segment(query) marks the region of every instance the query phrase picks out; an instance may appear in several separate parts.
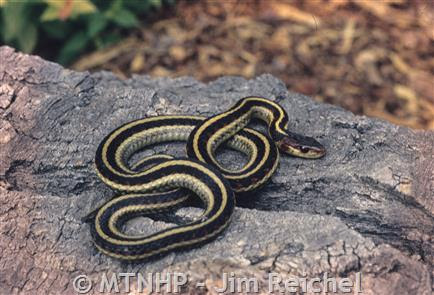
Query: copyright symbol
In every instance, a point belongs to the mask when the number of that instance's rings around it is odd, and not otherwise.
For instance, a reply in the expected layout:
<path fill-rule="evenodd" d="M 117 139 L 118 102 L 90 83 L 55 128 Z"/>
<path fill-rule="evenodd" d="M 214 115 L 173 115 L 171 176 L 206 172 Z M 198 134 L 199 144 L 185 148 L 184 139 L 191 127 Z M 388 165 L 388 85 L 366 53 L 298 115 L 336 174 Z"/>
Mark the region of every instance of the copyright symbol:
<path fill-rule="evenodd" d="M 79 275 L 73 279 L 73 287 L 75 291 L 81 294 L 85 294 L 89 292 L 92 287 L 92 282 L 90 278 L 88 276 L 84 275 Z"/>

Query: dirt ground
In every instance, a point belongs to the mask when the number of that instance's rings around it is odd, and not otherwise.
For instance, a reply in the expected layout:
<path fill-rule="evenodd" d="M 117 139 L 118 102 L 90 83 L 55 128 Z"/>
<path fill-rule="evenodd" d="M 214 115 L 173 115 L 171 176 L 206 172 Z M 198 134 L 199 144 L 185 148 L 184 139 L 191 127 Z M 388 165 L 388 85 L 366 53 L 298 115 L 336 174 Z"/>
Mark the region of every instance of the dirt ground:
<path fill-rule="evenodd" d="M 72 67 L 78 70 L 111 70 L 124 79 L 134 73 L 173 77 L 185 75 L 191 75 L 202 81 L 208 81 L 223 75 L 239 75 L 249 78 L 264 73 L 271 73 L 285 82 L 289 90 L 303 93 L 313 97 L 317 100 L 339 105 L 355 113 L 382 118 L 394 123 L 420 129 L 434 129 L 434 2 L 430 0 L 395 0 L 373 1 L 365 0 L 255 1 L 177 1 L 175 6 L 142 27 L 116 46 L 82 56 Z"/>

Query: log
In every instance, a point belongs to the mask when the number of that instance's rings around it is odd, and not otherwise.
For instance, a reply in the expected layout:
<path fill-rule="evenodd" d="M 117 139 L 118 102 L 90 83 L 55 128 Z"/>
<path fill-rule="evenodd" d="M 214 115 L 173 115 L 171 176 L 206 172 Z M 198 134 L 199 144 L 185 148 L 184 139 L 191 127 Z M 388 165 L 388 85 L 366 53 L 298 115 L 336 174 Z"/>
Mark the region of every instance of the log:
<path fill-rule="evenodd" d="M 433 282 L 434 172 L 434 132 L 413 130 L 376 119 L 355 115 L 339 107 L 317 102 L 306 96 L 288 91 L 280 80 L 267 74 L 249 80 L 239 77 L 223 77 L 206 84 L 189 77 L 172 78 L 153 78 L 139 74 L 123 81 L 109 72 L 75 72 L 37 57 L 16 52 L 11 47 L 2 46 L 0 52 L 0 294 L 77 294 L 77 276 L 87 276 L 92 282 L 88 294 L 110 293 L 104 284 L 104 276 L 110 280 L 113 274 L 118 280 L 112 287 L 141 291 L 137 281 L 148 274 L 184 274 L 187 281 L 180 292 L 217 294 L 217 288 L 224 285 L 225 277 L 256 279 L 259 293 L 278 292 L 277 287 L 269 282 L 269 274 L 273 273 L 283 280 L 330 278 L 351 280 L 353 293 L 361 287 L 362 294 L 431 294 Z M 249 95 L 263 96 L 279 102 L 289 113 L 291 130 L 315 137 L 327 147 L 327 156 L 318 160 L 306 160 L 282 155 L 278 170 L 266 186 L 239 202 L 229 228 L 216 240 L 197 249 L 173 253 L 154 261 L 128 264 L 101 254 L 93 245 L 88 226 L 79 219 L 115 194 L 97 178 L 92 162 L 98 144 L 108 132 L 126 122 L 147 116 L 161 114 L 192 114 L 208 116 L 225 110 L 240 98 Z M 182 209 L 166 218 L 137 218 L 128 223 L 126 231 L 134 233 L 150 233 L 193 218 L 201 211 L 191 207 Z M 184 147 L 182 143 L 154 148 L 153 152 L 165 151 L 178 156 L 185 156 Z M 221 155 L 222 162 L 244 162 L 244 157 L 236 152 Z M 133 274 L 128 285 L 122 273 Z M 289 292 L 282 282 L 281 290 Z"/>

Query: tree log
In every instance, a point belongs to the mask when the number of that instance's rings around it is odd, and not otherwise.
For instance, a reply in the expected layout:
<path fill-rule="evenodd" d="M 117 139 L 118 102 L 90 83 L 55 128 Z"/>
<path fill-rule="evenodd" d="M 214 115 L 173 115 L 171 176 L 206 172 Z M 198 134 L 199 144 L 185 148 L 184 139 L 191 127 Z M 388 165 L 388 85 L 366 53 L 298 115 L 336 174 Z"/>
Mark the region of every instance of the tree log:
<path fill-rule="evenodd" d="M 413 130 L 376 119 L 355 115 L 336 106 L 315 102 L 308 97 L 288 91 L 283 83 L 268 73 L 251 80 L 238 77 L 223 77 L 206 84 L 189 77 L 171 79 L 136 76 L 123 81 L 109 72 L 75 72 L 37 57 L 14 52 L 13 48 L 0 46 L 0 294 L 77 294 L 73 280 L 79 275 L 85 275 L 93 281 L 89 294 L 100 294 L 104 276 L 110 279 L 113 274 L 119 279 L 119 288 L 139 291 L 138 275 L 184 273 L 188 280 L 181 290 L 185 293 L 217 293 L 216 288 L 224 286 L 224 274 L 238 278 L 253 278 L 257 280 L 260 293 L 269 293 L 269 273 L 275 273 L 284 280 L 290 278 L 322 278 L 351 279 L 364 294 L 431 294 L 433 281 L 433 266 L 434 192 L 433 179 L 434 132 Z M 107 133 L 124 123 L 147 116 L 161 114 L 191 114 L 208 116 L 225 110 L 242 97 L 251 95 L 262 96 L 278 101 L 288 112 L 292 131 L 315 137 L 327 147 L 327 156 L 318 160 L 306 160 L 282 155 L 278 170 L 264 188 L 239 201 L 234 217 L 228 229 L 216 240 L 197 249 L 173 253 L 155 261 L 127 264 L 99 253 L 93 245 L 88 225 L 79 221 L 83 216 L 115 194 L 97 178 L 92 162 L 98 144 Z M 198 208 L 184 208 L 165 218 L 137 218 L 128 223 L 126 231 L 137 233 L 151 233 L 198 216 Z M 152 148 L 154 152 L 164 151 L 179 156 L 186 156 L 182 143 Z M 221 155 L 222 162 L 243 162 L 245 157 L 235 152 Z M 134 273 L 129 286 L 119 273 Z"/>

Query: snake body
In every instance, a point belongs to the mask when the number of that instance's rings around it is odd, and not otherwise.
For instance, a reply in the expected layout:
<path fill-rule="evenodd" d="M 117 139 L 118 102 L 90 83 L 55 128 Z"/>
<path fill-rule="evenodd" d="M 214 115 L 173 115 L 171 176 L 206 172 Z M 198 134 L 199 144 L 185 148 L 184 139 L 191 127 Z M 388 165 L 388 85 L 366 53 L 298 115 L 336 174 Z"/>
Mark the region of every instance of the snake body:
<path fill-rule="evenodd" d="M 326 152 L 322 145 L 312 138 L 287 131 L 288 116 L 281 106 L 270 100 L 259 97 L 247 97 L 240 100 L 227 111 L 209 118 L 176 115 L 150 117 L 130 122 L 114 130 L 103 139 L 96 152 L 95 163 L 97 173 L 101 180 L 113 189 L 122 193 L 86 216 L 85 221 L 89 222 L 94 243 L 101 252 L 113 257 L 128 261 L 148 259 L 176 250 L 200 245 L 213 239 L 228 226 L 235 207 L 235 193 L 244 193 L 256 189 L 267 181 L 278 167 L 279 151 L 303 158 L 319 158 Z M 204 211 L 200 218 L 188 224 L 174 227 L 147 236 L 124 234 L 121 229 L 124 222 L 136 216 L 173 209 L 185 203 L 191 193 L 198 196 L 204 205 Z M 132 165 L 127 164 L 133 154 L 150 145 L 172 141 L 187 141 L 187 158 L 174 158 L 167 155 L 157 155 L 145 158 Z M 224 146 L 240 151 L 249 157 L 247 164 L 239 170 L 230 170 L 223 167 L 217 160 L 215 156 L 217 149 Z M 246 127 L 254 117 L 267 123 L 269 136 Z"/>

